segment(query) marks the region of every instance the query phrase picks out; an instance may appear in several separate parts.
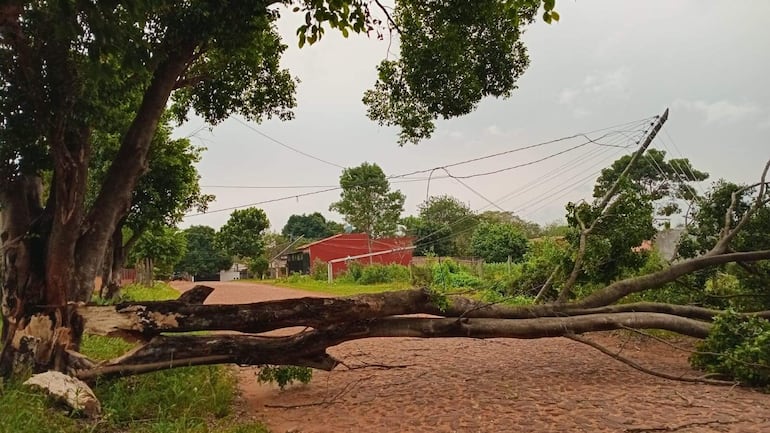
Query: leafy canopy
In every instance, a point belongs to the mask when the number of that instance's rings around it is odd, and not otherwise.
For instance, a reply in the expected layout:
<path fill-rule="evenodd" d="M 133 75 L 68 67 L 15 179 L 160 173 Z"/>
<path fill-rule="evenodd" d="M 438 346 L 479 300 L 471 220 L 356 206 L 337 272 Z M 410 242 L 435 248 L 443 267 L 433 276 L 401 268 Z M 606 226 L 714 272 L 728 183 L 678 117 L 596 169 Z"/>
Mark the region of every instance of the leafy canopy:
<path fill-rule="evenodd" d="M 672 200 L 665 205 L 659 206 L 658 211 L 659 215 L 670 216 L 681 211 L 675 200 L 691 201 L 699 196 L 691 183 L 707 180 L 709 174 L 695 169 L 687 158 L 666 160 L 666 151 L 650 149 L 633 165 L 627 175 L 626 190 L 635 192 L 644 200 L 655 202 L 668 197 Z M 600 198 L 610 189 L 631 160 L 632 155 L 626 155 L 613 162 L 611 166 L 602 170 L 594 188 L 594 198 Z"/>
<path fill-rule="evenodd" d="M 473 229 L 478 223 L 477 215 L 464 203 L 449 195 L 432 196 L 419 205 L 419 217 L 413 230 L 417 238 L 415 254 L 422 255 L 432 253 L 441 256 L 467 256 L 470 252 L 470 240 Z"/>
<path fill-rule="evenodd" d="M 527 51 L 520 39 L 523 26 L 532 22 L 540 5 L 540 1 L 511 1 L 485 0 L 470 2 L 459 0 L 403 0 L 397 2 L 393 18 L 399 30 L 401 54 L 397 60 L 384 60 L 378 68 L 378 79 L 373 89 L 366 92 L 363 99 L 368 108 L 368 116 L 383 125 L 396 125 L 400 127 L 399 143 L 416 142 L 431 135 L 435 128 L 434 120 L 441 118 L 445 119 L 470 113 L 485 96 L 508 97 L 516 87 L 516 82 L 529 64 Z M 546 20 L 558 19 L 558 14 L 551 16 L 554 1 L 546 1 Z"/>
<path fill-rule="evenodd" d="M 264 210 L 253 207 L 233 211 L 228 220 L 221 228 L 217 236 L 217 243 L 226 253 L 232 256 L 255 258 L 261 255 L 264 250 L 264 245 L 262 236 L 264 231 L 269 227 L 269 222 Z"/>
<path fill-rule="evenodd" d="M 187 251 L 183 258 L 176 266 L 176 270 L 188 273 L 195 276 L 202 275 L 210 275 L 218 273 L 220 270 L 227 269 L 232 265 L 232 258 L 223 251 L 217 247 L 215 239 L 216 237 L 216 232 L 213 228 L 206 226 L 192 226 L 183 232 L 186 239 L 187 247 Z"/>
<path fill-rule="evenodd" d="M 405 196 L 399 191 L 391 191 L 389 182 L 383 171 L 377 164 L 365 162 L 359 166 L 345 169 L 340 178 L 340 184 L 342 191 L 340 200 L 330 205 L 330 210 L 338 212 L 344 216 L 345 221 L 352 225 L 356 230 L 368 234 L 373 237 L 383 237 L 395 234 L 400 215 L 403 210 Z"/>
<path fill-rule="evenodd" d="M 311 214 L 305 214 L 299 215 L 295 214 L 290 216 L 281 233 L 284 237 L 296 239 L 300 236 L 309 239 L 318 239 L 328 237 L 343 231 L 342 225 L 333 221 L 327 221 L 325 217 L 319 212 L 315 212 Z"/>
<path fill-rule="evenodd" d="M 484 259 L 487 263 L 498 263 L 507 261 L 509 257 L 515 262 L 520 261 L 527 251 L 528 247 L 528 242 L 526 237 L 519 228 L 507 223 L 481 222 L 475 230 L 471 242 L 472 253 L 477 257 Z"/>

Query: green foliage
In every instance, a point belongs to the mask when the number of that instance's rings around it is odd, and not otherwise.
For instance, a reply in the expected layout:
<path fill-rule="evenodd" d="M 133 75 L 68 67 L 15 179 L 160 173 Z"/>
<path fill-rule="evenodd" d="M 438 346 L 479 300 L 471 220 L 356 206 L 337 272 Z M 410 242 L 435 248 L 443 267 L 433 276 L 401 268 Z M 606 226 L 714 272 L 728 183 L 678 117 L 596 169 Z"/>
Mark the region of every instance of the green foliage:
<path fill-rule="evenodd" d="M 531 296 L 535 296 L 540 290 L 549 278 L 556 271 L 554 278 L 551 282 L 552 287 L 557 287 L 566 279 L 566 273 L 564 270 L 564 263 L 568 258 L 572 252 L 570 246 L 565 242 L 552 238 L 541 238 L 540 240 L 530 242 L 529 249 L 525 255 L 521 264 L 521 272 L 517 283 L 518 289 L 518 293 Z"/>
<path fill-rule="evenodd" d="M 496 211 L 490 210 L 482 213 L 478 216 L 479 220 L 494 223 L 502 223 L 511 225 L 518 228 L 524 235 L 528 239 L 536 238 L 542 235 L 542 228 L 535 222 L 526 220 L 516 215 L 512 212 Z"/>
<path fill-rule="evenodd" d="M 690 362 L 695 367 L 710 372 L 734 378 L 742 383 L 758 386 L 770 386 L 770 321 L 755 317 L 741 317 L 734 310 L 729 310 L 716 318 L 708 337 L 698 345 L 698 353 L 691 355 Z"/>
<path fill-rule="evenodd" d="M 475 230 L 471 242 L 471 251 L 475 257 L 479 257 L 491 263 L 508 261 L 509 256 L 513 262 L 519 262 L 526 252 L 528 247 L 528 243 L 527 239 L 518 227 L 505 223 L 499 223 L 481 222 Z"/>
<path fill-rule="evenodd" d="M 706 297 L 704 292 L 698 288 L 687 282 L 688 278 L 684 277 L 675 282 L 668 283 L 660 287 L 633 294 L 624 298 L 622 302 L 628 303 L 635 302 L 656 302 L 669 303 L 681 305 L 704 304 Z M 627 268 L 622 270 L 619 279 L 628 278 L 645 275 L 664 269 L 670 265 L 654 250 L 648 252 L 642 265 L 636 268 Z"/>
<path fill-rule="evenodd" d="M 291 215 L 282 230 L 282 235 L 287 238 L 295 239 L 301 236 L 309 240 L 325 238 L 344 231 L 341 224 L 331 221 L 327 221 L 325 217 L 319 212 L 315 212 L 311 214 Z"/>
<path fill-rule="evenodd" d="M 534 297 L 521 295 L 505 295 L 495 290 L 485 290 L 481 292 L 480 300 L 492 304 L 501 304 L 518 306 L 531 305 L 534 303 Z"/>
<path fill-rule="evenodd" d="M 328 263 L 324 262 L 317 258 L 313 263 L 310 270 L 310 275 L 314 280 L 321 281 L 328 281 Z"/>
<path fill-rule="evenodd" d="M 381 265 L 383 264 L 372 264 L 363 267 L 360 277 L 355 281 L 359 283 L 367 285 L 382 283 L 388 283 L 400 281 L 404 282 L 410 280 L 409 269 L 405 266 L 397 264 Z"/>
<path fill-rule="evenodd" d="M 290 385 L 296 381 L 305 384 L 309 383 L 312 378 L 313 369 L 307 367 L 289 366 L 268 366 L 270 365 L 260 367 L 257 378 L 260 383 L 276 383 L 282 391 L 288 385 Z"/>
<path fill-rule="evenodd" d="M 184 256 L 187 252 L 187 239 L 183 233 L 174 227 L 162 226 L 151 229 L 143 234 L 129 253 L 128 263 L 136 263 L 142 259 L 152 259 L 154 264 L 162 274 L 170 275 L 174 267 Z"/>
<path fill-rule="evenodd" d="M 706 180 L 710 174 L 696 170 L 687 158 L 665 160 L 666 152 L 655 149 L 649 149 L 643 157 L 637 160 L 628 173 L 626 181 L 623 185 L 623 189 L 634 192 L 647 201 L 655 202 L 668 197 L 690 201 L 697 197 L 697 193 L 691 184 L 695 182 Z M 626 155 L 613 162 L 611 166 L 603 170 L 594 188 L 594 197 L 598 198 L 603 197 L 631 161 L 632 155 Z M 670 202 L 658 206 L 658 213 L 665 216 L 669 216 L 680 211 L 676 202 Z"/>
<path fill-rule="evenodd" d="M 352 225 L 357 231 L 366 233 L 375 238 L 393 235 L 396 230 L 399 217 L 403 209 L 405 197 L 400 191 L 390 191 L 390 185 L 383 171 L 378 165 L 365 162 L 359 166 L 345 169 L 340 178 L 340 185 L 342 189 L 341 199 L 330 206 L 330 210 L 338 212 L 344 216 L 346 222 Z"/>
<path fill-rule="evenodd" d="M 653 207 L 651 201 L 645 200 L 633 191 L 621 189 L 615 197 L 610 210 L 596 225 L 588 239 L 583 265 L 583 282 L 589 281 L 593 282 L 608 283 L 618 278 L 625 269 L 634 269 L 642 266 L 646 258 L 646 252 L 636 250 L 644 241 L 652 239 L 656 232 L 653 223 Z M 567 208 L 567 220 L 572 229 L 566 236 L 576 252 L 579 244 L 580 219 L 588 228 L 601 212 L 598 206 L 585 203 L 578 204 L 568 203 Z M 568 263 L 564 268 L 571 269 L 573 263 Z"/>
<path fill-rule="evenodd" d="M 228 220 L 220 229 L 216 236 L 216 241 L 220 248 L 231 256 L 254 258 L 262 254 L 264 250 L 263 240 L 262 236 L 264 232 L 269 226 L 269 222 L 265 212 L 261 209 L 253 207 L 249 208 L 234 210 L 231 214 Z"/>
<path fill-rule="evenodd" d="M 326 295 L 345 296 L 367 293 L 380 293 L 386 291 L 400 290 L 411 288 L 410 282 L 398 282 L 364 285 L 351 280 L 347 278 L 339 278 L 330 283 L 313 279 L 310 275 L 303 275 L 295 274 L 284 278 L 270 281 L 271 284 L 281 287 L 285 287 L 321 293 Z"/>
<path fill-rule="evenodd" d="M 463 288 L 481 288 L 483 284 L 482 280 L 474 275 L 467 269 L 463 267 L 451 259 L 447 259 L 433 265 L 432 270 L 432 287 L 445 290 Z"/>
<path fill-rule="evenodd" d="M 218 273 L 220 270 L 229 268 L 232 264 L 232 258 L 217 246 L 216 240 L 216 232 L 213 228 L 206 226 L 192 226 L 183 232 L 187 241 L 187 252 L 180 262 L 176 265 L 176 270 L 189 273 L 191 275 L 209 275 Z"/>
<path fill-rule="evenodd" d="M 416 287 L 430 287 L 433 282 L 433 276 L 432 265 L 428 264 L 422 266 L 418 266 L 412 265 L 411 268 L 412 277 L 411 278 L 411 284 Z"/>
<path fill-rule="evenodd" d="M 522 27 L 533 20 L 541 1 L 506 1 L 486 0 L 473 2 L 409 0 L 398 2 L 393 17 L 400 30 L 401 56 L 396 60 L 384 60 L 378 68 L 378 79 L 373 89 L 366 92 L 364 98 L 369 117 L 383 125 L 396 125 L 400 127 L 399 143 L 416 142 L 433 134 L 435 119 L 456 117 L 471 112 L 484 96 L 508 97 L 516 86 L 516 81 L 528 66 L 529 60 L 525 47 L 519 39 Z"/>
<path fill-rule="evenodd" d="M 256 278 L 260 278 L 264 276 L 267 272 L 269 268 L 269 259 L 263 256 L 260 256 L 255 258 L 248 260 L 247 264 L 249 272 L 252 276 Z"/>
<path fill-rule="evenodd" d="M 419 205 L 419 216 L 412 221 L 413 226 L 410 231 L 416 238 L 415 255 L 425 255 L 429 253 L 439 256 L 460 257 L 470 255 L 470 237 L 473 229 L 478 223 L 478 219 L 474 212 L 465 204 L 454 197 L 447 195 L 431 197 Z"/>

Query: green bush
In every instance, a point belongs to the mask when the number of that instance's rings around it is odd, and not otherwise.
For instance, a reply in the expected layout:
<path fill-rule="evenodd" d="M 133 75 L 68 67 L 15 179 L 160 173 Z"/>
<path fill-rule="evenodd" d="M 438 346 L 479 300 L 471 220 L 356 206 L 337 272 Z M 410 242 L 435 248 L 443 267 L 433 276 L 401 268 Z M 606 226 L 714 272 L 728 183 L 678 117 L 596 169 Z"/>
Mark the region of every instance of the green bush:
<path fill-rule="evenodd" d="M 311 266 L 310 275 L 312 279 L 320 281 L 328 281 L 328 265 L 326 262 L 316 259 Z"/>
<path fill-rule="evenodd" d="M 716 318 L 708 337 L 698 345 L 698 352 L 690 357 L 691 366 L 705 371 L 733 378 L 743 383 L 758 386 L 770 386 L 770 321 L 756 317 L 742 317 L 733 310 L 729 310 Z"/>
<path fill-rule="evenodd" d="M 467 269 L 464 268 L 452 260 L 447 259 L 433 266 L 432 285 L 445 290 L 455 288 L 472 288 L 476 289 L 484 287 L 484 283 L 481 279 L 474 275 Z"/>
<path fill-rule="evenodd" d="M 433 273 L 432 265 L 428 264 L 422 266 L 412 265 L 411 268 L 411 284 L 416 287 L 429 287 L 433 281 L 432 277 Z"/>
<path fill-rule="evenodd" d="M 276 383 L 282 391 L 287 386 L 297 381 L 303 384 L 309 383 L 312 378 L 312 369 L 307 367 L 289 366 L 273 366 L 267 365 L 261 367 L 257 376 L 258 382 L 263 383 Z"/>
<path fill-rule="evenodd" d="M 410 281 L 410 272 L 408 267 L 402 265 L 394 264 L 385 265 L 381 264 L 375 264 L 365 265 L 358 262 L 352 262 L 348 264 L 347 271 L 336 279 L 339 281 L 354 283 L 365 285 L 370 285 L 383 283 L 404 282 Z"/>
<path fill-rule="evenodd" d="M 387 283 L 399 281 L 410 281 L 409 269 L 405 266 L 396 264 L 385 265 L 377 264 L 372 264 L 363 268 L 360 278 L 356 281 L 362 284 L 368 284 Z"/>

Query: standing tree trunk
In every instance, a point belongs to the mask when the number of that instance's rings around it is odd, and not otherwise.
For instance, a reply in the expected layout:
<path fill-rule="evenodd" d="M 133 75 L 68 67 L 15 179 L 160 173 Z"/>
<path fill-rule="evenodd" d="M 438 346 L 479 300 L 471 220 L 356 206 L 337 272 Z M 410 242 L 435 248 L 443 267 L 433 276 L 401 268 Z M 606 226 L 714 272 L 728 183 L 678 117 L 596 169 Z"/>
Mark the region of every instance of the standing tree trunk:
<path fill-rule="evenodd" d="M 65 350 L 76 349 L 82 328 L 78 323 L 74 324 L 76 329 L 72 333 L 73 317 L 66 307 L 66 286 L 52 286 L 47 284 L 46 271 L 47 240 L 52 218 L 42 207 L 42 182 L 39 177 L 23 176 L 14 180 L 2 193 L 3 210 L 0 236 L 3 246 L 2 252 L 4 269 L 1 306 L 2 318 L 2 350 L 0 354 L 0 375 L 6 376 L 20 369 L 29 368 L 33 371 L 40 371 L 50 368 L 60 368 L 66 365 Z"/>

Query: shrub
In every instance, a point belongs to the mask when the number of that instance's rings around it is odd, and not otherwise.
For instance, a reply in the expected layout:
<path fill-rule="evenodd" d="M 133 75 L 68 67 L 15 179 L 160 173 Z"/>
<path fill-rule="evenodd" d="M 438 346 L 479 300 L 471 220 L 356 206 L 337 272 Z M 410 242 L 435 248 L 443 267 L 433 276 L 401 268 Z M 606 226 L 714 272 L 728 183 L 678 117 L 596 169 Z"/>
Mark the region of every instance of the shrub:
<path fill-rule="evenodd" d="M 361 284 L 368 284 L 387 283 L 399 281 L 409 281 L 409 269 L 404 266 L 396 264 L 385 265 L 377 264 L 373 264 L 368 266 L 363 267 L 361 274 L 357 282 Z"/>
<path fill-rule="evenodd" d="M 257 376 L 258 382 L 263 383 L 276 383 L 282 391 L 287 385 L 290 385 L 296 381 L 305 384 L 309 383 L 312 378 L 312 369 L 307 367 L 289 366 L 273 366 L 267 365 L 261 367 Z"/>
<path fill-rule="evenodd" d="M 434 265 L 433 268 L 432 282 L 434 286 L 444 289 L 457 288 L 482 288 L 484 284 L 482 280 L 471 273 L 452 260 L 445 260 Z"/>
<path fill-rule="evenodd" d="M 328 264 L 322 260 L 316 259 L 311 266 L 310 275 L 312 279 L 320 281 L 328 281 Z"/>
<path fill-rule="evenodd" d="M 742 317 L 733 310 L 729 310 L 716 318 L 708 337 L 698 345 L 698 352 L 690 357 L 691 366 L 705 371 L 731 377 L 746 384 L 758 386 L 770 386 L 770 321 L 756 317 Z"/>
<path fill-rule="evenodd" d="M 427 287 L 431 285 L 433 281 L 433 272 L 432 265 L 425 265 L 421 266 L 411 265 L 411 284 L 416 287 Z"/>

